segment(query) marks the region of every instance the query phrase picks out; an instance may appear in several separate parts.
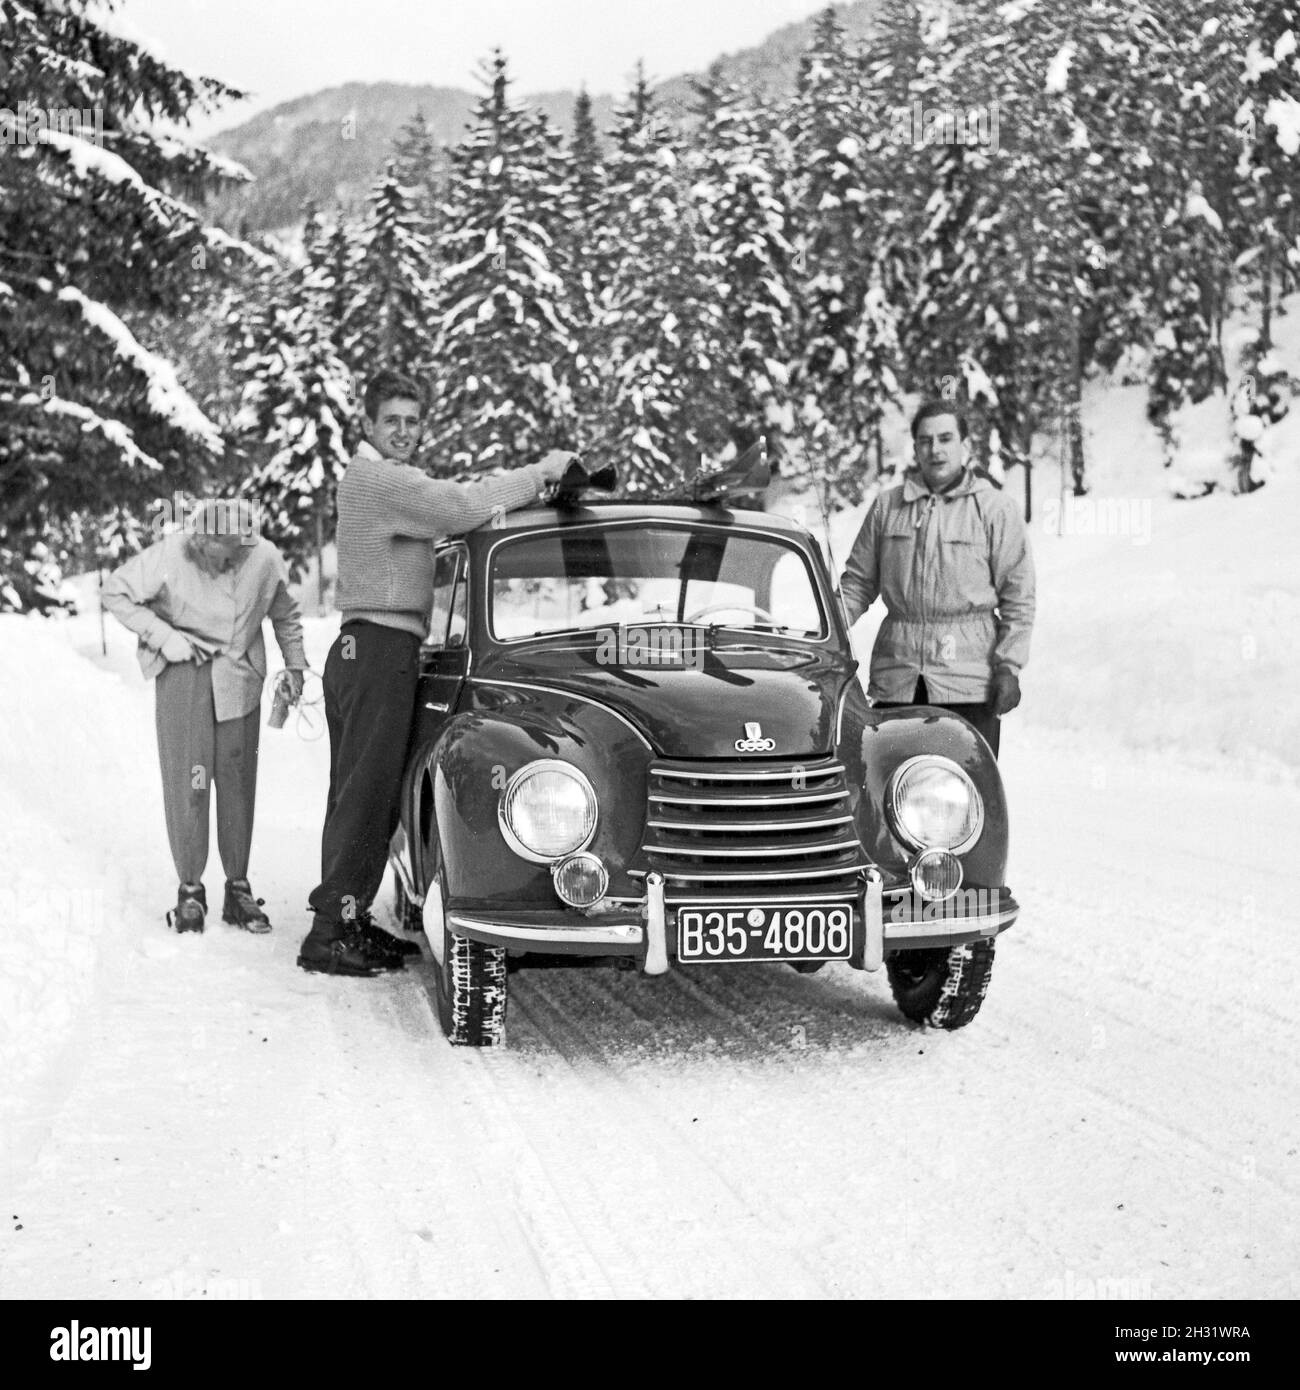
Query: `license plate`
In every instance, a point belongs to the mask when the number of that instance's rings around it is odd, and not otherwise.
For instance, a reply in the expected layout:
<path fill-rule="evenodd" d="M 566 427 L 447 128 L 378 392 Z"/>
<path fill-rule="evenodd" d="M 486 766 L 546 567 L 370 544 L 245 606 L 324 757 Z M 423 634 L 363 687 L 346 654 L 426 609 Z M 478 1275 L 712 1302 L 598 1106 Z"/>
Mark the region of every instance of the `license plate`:
<path fill-rule="evenodd" d="M 852 906 L 840 903 L 783 904 L 750 907 L 684 908 L 677 909 L 677 959 L 682 962 L 845 960 L 851 955 Z"/>

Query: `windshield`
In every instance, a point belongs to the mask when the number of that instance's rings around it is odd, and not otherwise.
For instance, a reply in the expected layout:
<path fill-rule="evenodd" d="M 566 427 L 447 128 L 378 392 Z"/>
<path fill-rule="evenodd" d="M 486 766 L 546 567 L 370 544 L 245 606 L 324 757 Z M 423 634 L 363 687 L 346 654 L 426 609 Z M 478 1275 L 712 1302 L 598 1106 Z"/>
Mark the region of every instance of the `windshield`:
<path fill-rule="evenodd" d="M 576 527 L 502 542 L 492 555 L 490 575 L 491 631 L 499 641 L 562 631 L 632 624 L 681 623 L 818 638 L 826 636 L 825 619 L 806 557 L 794 546 L 774 538 L 721 527 L 695 528 L 648 523 L 624 526 Z"/>

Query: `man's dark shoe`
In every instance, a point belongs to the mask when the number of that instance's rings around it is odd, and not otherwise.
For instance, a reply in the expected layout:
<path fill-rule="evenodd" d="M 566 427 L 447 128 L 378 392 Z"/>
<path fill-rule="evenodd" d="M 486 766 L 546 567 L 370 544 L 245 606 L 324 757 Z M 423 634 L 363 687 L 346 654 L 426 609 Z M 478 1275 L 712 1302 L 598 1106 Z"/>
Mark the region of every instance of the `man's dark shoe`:
<path fill-rule="evenodd" d="M 389 952 L 396 952 L 407 958 L 420 955 L 420 948 L 417 942 L 387 932 L 376 924 L 372 912 L 368 910 L 360 916 L 358 924 L 366 938 Z"/>
<path fill-rule="evenodd" d="M 178 932 L 195 931 L 201 933 L 204 929 L 207 908 L 205 888 L 201 883 L 187 884 L 179 885 L 177 906 L 166 914 L 167 923 Z"/>
<path fill-rule="evenodd" d="M 303 941 L 297 963 L 304 971 L 340 975 L 372 977 L 379 973 L 380 968 L 357 930 L 346 926 L 336 937 L 330 938 L 313 930 Z"/>
<path fill-rule="evenodd" d="M 370 913 L 366 912 L 357 919 L 354 929 L 372 960 L 382 969 L 395 970 L 403 968 L 408 954 L 419 954 L 418 945 L 400 940 L 377 926 Z"/>
<path fill-rule="evenodd" d="M 271 923 L 262 909 L 265 900 L 254 897 L 248 879 L 226 881 L 222 918 L 224 922 L 236 925 L 247 931 L 257 934 L 265 934 L 272 930 Z"/>

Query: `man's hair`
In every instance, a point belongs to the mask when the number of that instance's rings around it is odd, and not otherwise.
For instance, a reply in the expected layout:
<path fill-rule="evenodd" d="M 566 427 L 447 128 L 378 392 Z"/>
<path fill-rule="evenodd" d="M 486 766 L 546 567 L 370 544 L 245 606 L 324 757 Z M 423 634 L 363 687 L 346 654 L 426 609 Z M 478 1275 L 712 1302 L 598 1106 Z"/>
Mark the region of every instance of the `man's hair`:
<path fill-rule="evenodd" d="M 426 406 L 424 393 L 419 383 L 413 378 L 397 371 L 385 369 L 373 376 L 368 383 L 363 394 L 363 408 L 366 415 L 372 422 L 376 421 L 379 410 L 386 401 L 399 398 L 416 400 L 421 417 L 425 414 Z"/>
<path fill-rule="evenodd" d="M 951 415 L 957 420 L 960 438 L 965 441 L 969 435 L 969 427 L 963 411 L 955 402 L 932 398 L 923 402 L 917 410 L 912 419 L 910 429 L 912 439 L 915 443 L 919 426 L 924 420 L 943 415 Z"/>

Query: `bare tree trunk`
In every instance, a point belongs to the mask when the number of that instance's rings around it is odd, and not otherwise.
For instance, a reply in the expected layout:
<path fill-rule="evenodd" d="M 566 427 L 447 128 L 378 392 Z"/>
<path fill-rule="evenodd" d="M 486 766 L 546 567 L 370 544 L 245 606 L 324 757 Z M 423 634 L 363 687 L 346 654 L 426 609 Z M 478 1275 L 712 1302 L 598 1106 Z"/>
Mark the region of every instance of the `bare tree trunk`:
<path fill-rule="evenodd" d="M 1069 409 L 1067 413 L 1069 436 L 1069 460 L 1074 496 L 1083 496 L 1087 494 L 1086 475 L 1086 459 L 1084 447 L 1082 416 L 1082 378 L 1080 344 L 1080 319 L 1077 310 L 1072 317 L 1072 350 Z"/>

